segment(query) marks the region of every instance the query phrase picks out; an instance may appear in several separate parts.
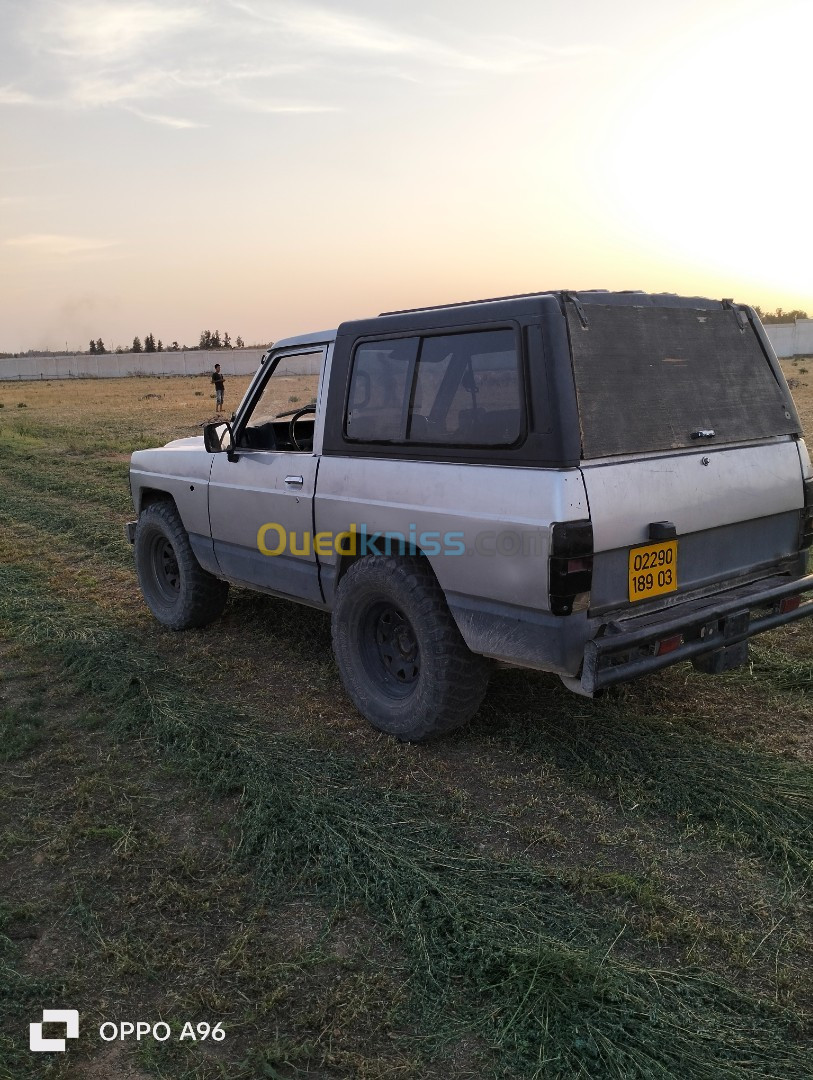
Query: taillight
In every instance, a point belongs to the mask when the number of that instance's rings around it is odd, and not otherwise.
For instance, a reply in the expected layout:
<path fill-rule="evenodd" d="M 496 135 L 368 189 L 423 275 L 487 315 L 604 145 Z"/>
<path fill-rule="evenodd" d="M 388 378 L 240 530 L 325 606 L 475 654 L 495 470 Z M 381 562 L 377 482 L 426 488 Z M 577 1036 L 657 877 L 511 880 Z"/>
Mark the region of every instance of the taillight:
<path fill-rule="evenodd" d="M 804 549 L 813 545 L 813 478 L 804 480 L 804 507 L 801 513 L 800 549 Z"/>
<path fill-rule="evenodd" d="M 592 583 L 593 551 L 593 539 L 592 524 L 588 519 L 579 521 L 554 523 L 551 528 L 549 567 L 549 595 L 551 612 L 556 615 L 569 615 L 573 610 L 575 601 L 580 598 L 579 608 L 586 608 Z"/>
<path fill-rule="evenodd" d="M 801 603 L 801 595 L 796 595 L 794 596 L 786 597 L 781 600 L 779 604 L 779 612 L 783 614 L 797 609 Z"/>

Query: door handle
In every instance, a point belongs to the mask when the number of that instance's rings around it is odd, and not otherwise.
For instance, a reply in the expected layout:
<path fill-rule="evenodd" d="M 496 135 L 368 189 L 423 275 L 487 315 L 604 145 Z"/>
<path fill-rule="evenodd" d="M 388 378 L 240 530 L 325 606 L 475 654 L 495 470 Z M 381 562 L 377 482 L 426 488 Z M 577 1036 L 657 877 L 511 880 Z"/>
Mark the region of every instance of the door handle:
<path fill-rule="evenodd" d="M 285 477 L 285 484 L 292 486 L 301 487 L 303 484 L 303 476 L 299 475 L 290 475 Z"/>

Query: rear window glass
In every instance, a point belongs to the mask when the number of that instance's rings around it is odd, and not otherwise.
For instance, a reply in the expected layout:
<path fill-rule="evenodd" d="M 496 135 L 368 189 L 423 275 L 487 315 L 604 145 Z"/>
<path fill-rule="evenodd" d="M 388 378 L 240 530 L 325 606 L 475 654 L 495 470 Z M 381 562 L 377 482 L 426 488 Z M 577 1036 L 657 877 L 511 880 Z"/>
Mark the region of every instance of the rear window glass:
<path fill-rule="evenodd" d="M 401 441 L 406 423 L 406 409 L 418 345 L 418 338 L 410 338 L 368 343 L 359 346 L 355 354 L 347 412 L 346 433 L 349 438 L 362 441 Z"/>
<path fill-rule="evenodd" d="M 345 435 L 352 440 L 460 446 L 510 446 L 517 442 L 523 430 L 520 362 L 514 330 L 503 329 L 365 343 L 356 348 L 351 379 Z"/>
<path fill-rule="evenodd" d="M 585 329 L 572 304 L 567 305 L 584 458 L 746 441 L 796 432 L 798 428 L 751 324 L 742 329 L 733 310 L 584 305 L 587 325 Z M 714 432 L 713 437 L 697 437 L 700 432 Z"/>

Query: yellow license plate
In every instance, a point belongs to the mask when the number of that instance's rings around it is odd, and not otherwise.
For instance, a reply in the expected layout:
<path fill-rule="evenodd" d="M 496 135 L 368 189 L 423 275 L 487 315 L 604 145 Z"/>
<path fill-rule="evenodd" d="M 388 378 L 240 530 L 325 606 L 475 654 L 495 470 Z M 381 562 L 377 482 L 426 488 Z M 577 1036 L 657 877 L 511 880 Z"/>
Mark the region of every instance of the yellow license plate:
<path fill-rule="evenodd" d="M 675 591 L 677 587 L 677 556 L 678 540 L 672 540 L 633 548 L 629 552 L 628 578 L 629 600 L 633 602 L 651 598 Z"/>

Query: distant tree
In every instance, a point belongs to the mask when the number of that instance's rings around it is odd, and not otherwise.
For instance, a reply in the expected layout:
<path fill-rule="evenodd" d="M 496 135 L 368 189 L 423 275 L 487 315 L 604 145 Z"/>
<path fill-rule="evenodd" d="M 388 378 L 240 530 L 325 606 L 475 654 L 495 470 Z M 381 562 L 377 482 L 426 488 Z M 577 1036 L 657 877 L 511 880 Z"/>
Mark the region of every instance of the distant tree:
<path fill-rule="evenodd" d="M 96 354 L 103 355 L 107 353 L 103 340 L 100 337 L 96 342 Z"/>
<path fill-rule="evenodd" d="M 133 340 L 132 347 L 132 353 L 142 353 L 142 344 L 140 338 L 136 335 Z"/>
<path fill-rule="evenodd" d="M 172 351 L 179 351 L 179 345 L 177 341 L 173 341 L 170 347 L 171 352 Z"/>
<path fill-rule="evenodd" d="M 115 352 L 117 355 L 122 354 L 123 354 L 124 350 L 122 346 L 118 346 L 115 348 Z"/>
<path fill-rule="evenodd" d="M 237 348 L 243 348 L 244 346 L 244 342 L 241 336 L 238 336 L 236 339 L 235 344 Z"/>
<path fill-rule="evenodd" d="M 92 355 L 96 355 L 97 351 L 96 344 L 95 340 L 91 339 L 89 343 L 89 353 Z"/>
<path fill-rule="evenodd" d="M 211 348 L 218 349 L 222 347 L 221 339 L 220 337 L 219 330 L 216 330 L 211 336 Z"/>
<path fill-rule="evenodd" d="M 161 339 L 158 339 L 156 350 L 158 352 L 162 352 L 164 351 L 164 347 L 162 342 Z"/>
<path fill-rule="evenodd" d="M 145 337 L 144 344 L 144 351 L 152 353 L 156 351 L 156 344 L 154 336 L 151 332 Z"/>
<path fill-rule="evenodd" d="M 207 350 L 212 348 L 212 335 L 210 330 L 201 331 L 199 348 L 202 350 Z"/>
<path fill-rule="evenodd" d="M 223 348 L 231 348 L 231 340 L 229 334 L 225 330 L 223 338 Z"/>
<path fill-rule="evenodd" d="M 800 309 L 793 309 L 786 312 L 781 307 L 777 307 L 773 312 L 763 311 L 759 305 L 754 305 L 755 310 L 763 323 L 779 323 L 792 322 L 798 319 L 809 319 L 808 313 Z"/>

